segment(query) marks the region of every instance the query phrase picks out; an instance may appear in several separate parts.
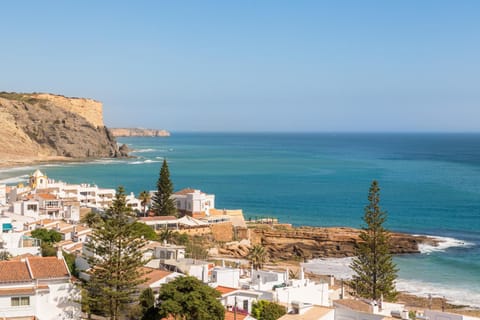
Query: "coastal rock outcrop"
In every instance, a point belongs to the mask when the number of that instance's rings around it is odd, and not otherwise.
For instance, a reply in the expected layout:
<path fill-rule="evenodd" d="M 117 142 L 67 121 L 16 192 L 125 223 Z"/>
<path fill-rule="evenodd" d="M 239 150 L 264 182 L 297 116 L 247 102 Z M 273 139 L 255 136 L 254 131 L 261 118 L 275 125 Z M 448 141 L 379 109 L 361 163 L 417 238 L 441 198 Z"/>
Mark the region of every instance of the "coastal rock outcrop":
<path fill-rule="evenodd" d="M 143 137 L 166 137 L 170 136 L 170 132 L 167 131 L 162 129 L 160 130 L 154 129 L 132 128 L 111 128 L 110 130 L 115 137 L 134 137 L 138 136 Z"/>
<path fill-rule="evenodd" d="M 5 162 L 23 162 L 40 161 L 56 159 L 114 157 L 127 156 L 120 150 L 114 137 L 108 129 L 103 124 L 102 103 L 90 99 L 76 98 L 70 98 L 49 94 L 35 94 L 9 93 L 1 92 L 0 97 L 0 146 L 0 161 Z"/>
<path fill-rule="evenodd" d="M 290 226 L 282 225 L 281 227 L 259 226 L 251 229 L 251 244 L 262 244 L 266 249 L 271 260 L 297 260 L 332 257 L 330 258 L 350 257 L 355 255 L 355 248 L 360 240 L 359 235 L 361 230 L 353 228 L 343 227 L 322 228 L 320 227 L 301 227 L 295 228 Z M 391 233 L 391 252 L 395 254 L 414 253 L 419 253 L 419 244 L 427 244 L 435 246 L 438 243 L 432 238 L 399 233 Z M 238 257 L 245 257 L 246 248 L 230 245 L 219 250 L 220 254 Z"/>

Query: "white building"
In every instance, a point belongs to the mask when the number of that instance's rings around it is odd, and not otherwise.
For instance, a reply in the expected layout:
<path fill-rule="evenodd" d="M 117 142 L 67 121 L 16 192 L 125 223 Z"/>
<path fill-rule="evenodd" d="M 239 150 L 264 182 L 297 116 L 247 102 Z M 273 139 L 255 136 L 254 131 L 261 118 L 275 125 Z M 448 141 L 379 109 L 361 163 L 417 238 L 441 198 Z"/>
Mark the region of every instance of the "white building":
<path fill-rule="evenodd" d="M 220 300 L 222 304 L 227 310 L 232 311 L 236 310 L 236 312 L 240 314 L 245 313 L 252 313 L 252 304 L 260 300 L 261 300 L 262 293 L 254 290 L 244 290 L 232 288 L 221 286 L 217 286 L 215 289 L 220 292 L 221 296 Z"/>
<path fill-rule="evenodd" d="M 40 241 L 36 239 L 26 236 L 20 232 L 16 232 L 12 229 L 14 229 L 11 218 L 3 216 L 0 216 L 0 251 L 7 251 L 10 255 L 15 256 L 24 254 L 39 255 L 41 251 L 40 245 Z"/>
<path fill-rule="evenodd" d="M 70 274 L 63 257 L 31 257 L 20 260 L 12 261 L 0 261 L 0 316 L 7 319 L 19 317 L 29 317 L 41 320 L 72 319 L 79 319 L 80 315 L 80 307 L 76 300 L 78 300 L 78 291 L 70 281 Z"/>
<path fill-rule="evenodd" d="M 213 267 L 211 281 L 213 285 L 234 288 L 240 288 L 240 269 L 235 268 L 235 269 L 231 268 L 219 267 Z"/>
<path fill-rule="evenodd" d="M 184 189 L 175 193 L 171 196 L 177 209 L 179 213 L 183 215 L 187 215 L 195 217 L 204 217 L 210 215 L 210 209 L 215 208 L 215 195 L 207 194 L 195 189 Z"/>
<path fill-rule="evenodd" d="M 300 270 L 300 274 L 299 279 L 288 279 L 285 286 L 275 288 L 275 300 L 288 305 L 294 302 L 298 302 L 301 304 L 305 304 L 323 306 L 331 306 L 332 304 L 329 298 L 329 284 L 325 282 L 319 284 L 311 281 L 305 278 L 303 267 Z M 287 271 L 285 275 L 289 275 Z"/>
<path fill-rule="evenodd" d="M 0 184 L 0 206 L 2 206 L 7 204 L 6 191 L 6 185 L 4 184 Z"/>

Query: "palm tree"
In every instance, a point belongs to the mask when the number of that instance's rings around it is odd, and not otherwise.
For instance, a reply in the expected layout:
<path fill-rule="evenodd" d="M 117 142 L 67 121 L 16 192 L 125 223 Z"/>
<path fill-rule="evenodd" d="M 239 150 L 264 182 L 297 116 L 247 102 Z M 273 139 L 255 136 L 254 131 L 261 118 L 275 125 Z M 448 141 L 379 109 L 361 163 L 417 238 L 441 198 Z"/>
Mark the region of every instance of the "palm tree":
<path fill-rule="evenodd" d="M 261 269 L 264 263 L 266 262 L 267 258 L 267 253 L 262 245 L 258 244 L 252 247 L 249 252 L 247 256 L 251 263 L 253 268 L 256 270 Z"/>
<path fill-rule="evenodd" d="M 149 202 L 150 202 L 151 198 L 150 194 L 149 192 L 144 190 L 139 195 L 139 199 L 141 202 L 141 206 L 142 204 L 144 216 L 146 216 L 146 207 Z"/>
<path fill-rule="evenodd" d="M 167 242 L 171 240 L 173 236 L 173 231 L 169 229 L 165 228 L 164 230 L 160 232 L 159 236 L 159 240 L 162 242 Z"/>

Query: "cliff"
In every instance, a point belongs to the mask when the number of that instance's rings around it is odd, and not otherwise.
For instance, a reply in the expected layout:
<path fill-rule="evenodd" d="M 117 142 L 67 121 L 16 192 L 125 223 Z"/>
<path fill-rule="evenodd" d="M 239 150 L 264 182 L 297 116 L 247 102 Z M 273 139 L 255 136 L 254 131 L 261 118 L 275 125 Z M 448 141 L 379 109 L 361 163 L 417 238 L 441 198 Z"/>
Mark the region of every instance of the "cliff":
<path fill-rule="evenodd" d="M 126 155 L 120 151 L 113 136 L 103 124 L 102 103 L 90 99 L 72 98 L 49 94 L 26 94 L 1 92 L 0 97 L 0 146 L 0 162 L 29 162 L 56 159 L 114 157 Z"/>
<path fill-rule="evenodd" d="M 356 246 L 360 240 L 359 235 L 361 230 L 357 229 L 344 227 L 329 228 L 311 227 L 302 227 L 296 228 L 283 225 L 279 227 L 262 226 L 251 229 L 251 240 L 252 244 L 262 244 L 266 249 L 271 259 L 276 260 L 290 260 L 307 259 L 331 257 L 347 257 L 354 256 Z M 416 236 L 398 233 L 391 233 L 391 252 L 395 254 L 414 253 L 418 253 L 419 249 L 418 245 L 422 243 L 436 245 L 435 240 L 422 236 Z M 248 249 L 243 246 L 234 244 L 218 250 L 220 254 L 228 255 L 238 257 L 243 257 L 248 253 Z"/>
<path fill-rule="evenodd" d="M 134 136 L 157 137 L 166 137 L 170 136 L 170 132 L 169 132 L 165 130 L 149 129 L 135 128 L 111 128 L 110 130 L 115 137 L 130 137 Z"/>

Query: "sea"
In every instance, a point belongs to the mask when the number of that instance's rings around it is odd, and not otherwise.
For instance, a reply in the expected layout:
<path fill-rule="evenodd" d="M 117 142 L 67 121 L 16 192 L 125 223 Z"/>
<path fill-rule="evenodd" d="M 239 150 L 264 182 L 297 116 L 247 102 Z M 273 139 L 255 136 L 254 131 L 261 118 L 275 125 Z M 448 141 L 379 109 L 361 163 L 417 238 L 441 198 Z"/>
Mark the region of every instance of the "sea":
<path fill-rule="evenodd" d="M 275 217 L 281 221 L 295 225 L 361 227 L 368 191 L 372 180 L 378 180 L 381 190 L 381 206 L 388 214 L 386 227 L 391 230 L 441 238 L 443 242 L 440 247 L 422 246 L 421 253 L 394 257 L 399 270 L 397 284 L 398 289 L 426 297 L 430 295 L 444 297 L 451 302 L 480 307 L 480 134 L 403 133 L 174 133 L 169 138 L 147 137 L 118 138 L 119 142 L 129 145 L 135 158 L 114 160 L 108 159 L 74 163 L 58 163 L 0 170 L 0 183 L 14 184 L 26 182 L 30 173 L 39 168 L 51 178 L 72 183 L 92 183 L 104 188 L 115 188 L 120 185 L 137 194 L 144 190 L 154 190 L 163 159 L 167 159 L 175 190 L 193 188 L 215 194 L 216 208 L 243 209 L 246 218 Z M 317 259 L 304 264 L 307 270 L 316 271 L 329 270 L 345 278 L 349 277 L 348 259 Z"/>

